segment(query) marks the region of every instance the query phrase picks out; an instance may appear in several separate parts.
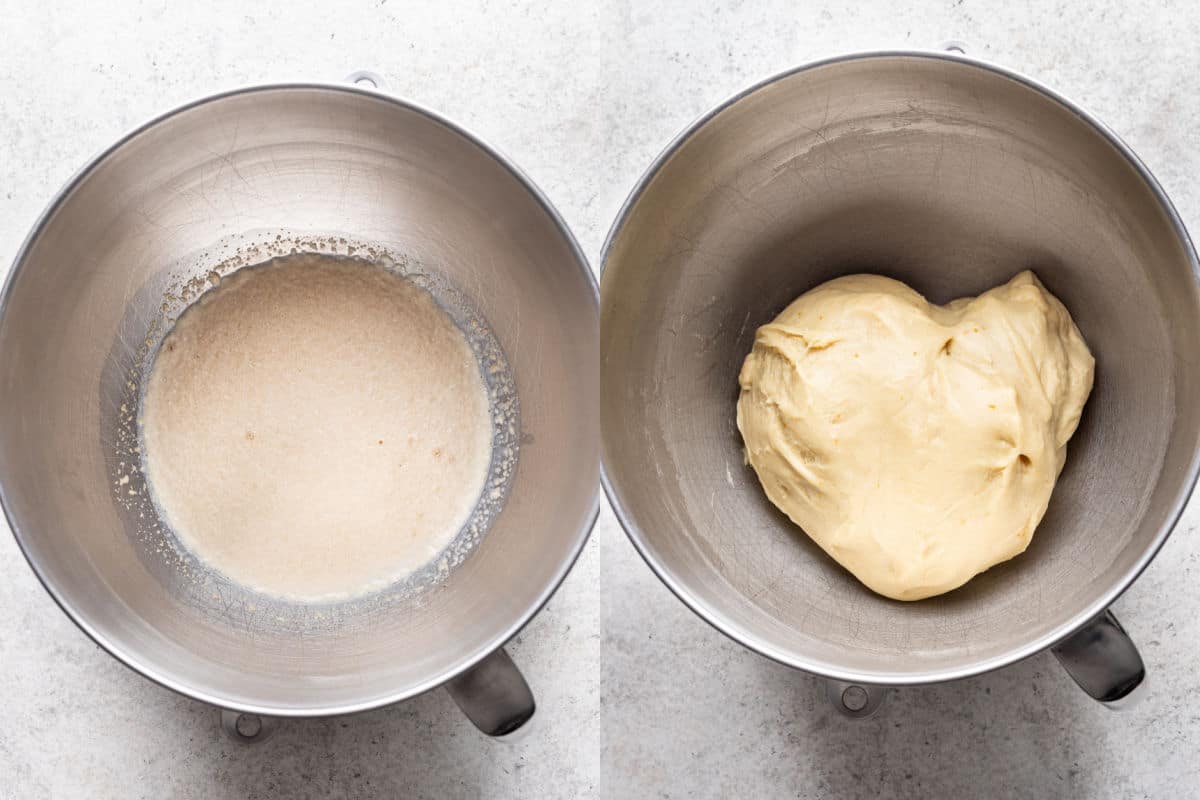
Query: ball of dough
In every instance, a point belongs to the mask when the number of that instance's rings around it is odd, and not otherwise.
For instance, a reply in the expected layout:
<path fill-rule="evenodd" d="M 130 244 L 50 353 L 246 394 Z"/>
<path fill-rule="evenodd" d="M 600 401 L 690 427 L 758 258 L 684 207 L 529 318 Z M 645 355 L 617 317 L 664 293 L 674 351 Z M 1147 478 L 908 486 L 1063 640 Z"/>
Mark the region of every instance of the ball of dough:
<path fill-rule="evenodd" d="M 825 283 L 798 298 L 773 321 L 759 329 L 741 371 L 737 419 L 748 458 L 770 500 L 836 560 L 876 593 L 900 600 L 915 600 L 949 592 L 979 573 L 1024 551 L 1044 513 L 1093 382 L 1094 360 L 1064 306 L 1028 271 L 981 295 L 936 307 L 903 283 L 882 276 L 852 275 Z"/>

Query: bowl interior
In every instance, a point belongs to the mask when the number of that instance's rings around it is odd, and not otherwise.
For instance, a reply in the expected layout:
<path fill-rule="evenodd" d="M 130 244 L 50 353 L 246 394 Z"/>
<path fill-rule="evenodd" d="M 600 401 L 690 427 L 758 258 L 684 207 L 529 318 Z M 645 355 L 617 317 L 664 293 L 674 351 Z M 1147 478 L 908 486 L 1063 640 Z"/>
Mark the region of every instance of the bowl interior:
<path fill-rule="evenodd" d="M 1200 382 L 1192 352 L 1200 330 L 1194 255 L 1170 211 L 1129 158 L 1091 122 L 1025 81 L 973 62 L 930 55 L 878 55 L 828 63 L 789 74 L 735 99 L 685 137 L 648 178 L 609 240 L 601 284 L 601 447 L 611 494 L 632 538 L 656 570 L 687 602 L 736 639 L 782 661 L 826 675 L 883 683 L 910 683 L 954 677 L 1006 663 L 1068 630 L 1103 597 L 1121 589 L 1165 535 L 1191 488 L 1200 422 Z M 737 373 L 758 328 L 801 293 L 832 277 L 855 272 L 877 272 L 905 281 L 937 303 L 986 290 L 1030 267 L 1070 310 L 1097 359 L 1096 384 L 1049 509 L 1026 553 L 945 596 L 906 605 L 874 595 L 828 557 L 766 499 L 744 458 L 735 420 Z"/>
<path fill-rule="evenodd" d="M 79 622 L 119 656 L 159 681 L 222 705 L 285 714 L 316 714 L 372 706 L 426 690 L 507 639 L 557 585 L 582 545 L 595 512 L 598 471 L 597 368 L 598 314 L 591 275 L 566 231 L 533 189 L 480 144 L 433 116 L 380 95 L 333 87 L 293 86 L 243 91 L 191 105 L 124 139 L 83 174 L 43 220 L 14 268 L 0 325 L 0 481 L 13 530 L 44 582 Z M 391 257 L 452 286 L 489 326 L 507 357 L 519 402 L 519 453 L 508 499 L 481 542 L 458 568 L 421 591 L 323 606 L 274 602 L 226 582 L 175 568 L 181 554 L 146 537 L 145 506 L 132 513 L 113 490 L 113 462 L 120 457 L 122 416 L 128 413 L 127 383 L 145 357 L 141 344 L 188 282 L 223 264 L 254 262 L 293 248 Z"/>

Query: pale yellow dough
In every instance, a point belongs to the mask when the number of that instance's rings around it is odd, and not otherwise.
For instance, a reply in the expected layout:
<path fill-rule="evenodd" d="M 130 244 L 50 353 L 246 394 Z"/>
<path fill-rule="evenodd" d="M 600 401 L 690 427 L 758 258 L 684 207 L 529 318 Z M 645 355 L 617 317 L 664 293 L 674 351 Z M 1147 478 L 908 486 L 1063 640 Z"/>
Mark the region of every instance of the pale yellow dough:
<path fill-rule="evenodd" d="M 855 274 L 825 283 L 798 298 L 772 322 L 761 327 L 741 370 L 737 419 L 749 461 L 769 498 L 821 547 L 873 591 L 898 600 L 915 600 L 949 592 L 979 573 L 1024 551 L 1044 513 L 1093 382 L 1094 360 L 1064 306 L 1028 271 L 981 295 L 936 307 L 901 282 L 879 276 Z"/>

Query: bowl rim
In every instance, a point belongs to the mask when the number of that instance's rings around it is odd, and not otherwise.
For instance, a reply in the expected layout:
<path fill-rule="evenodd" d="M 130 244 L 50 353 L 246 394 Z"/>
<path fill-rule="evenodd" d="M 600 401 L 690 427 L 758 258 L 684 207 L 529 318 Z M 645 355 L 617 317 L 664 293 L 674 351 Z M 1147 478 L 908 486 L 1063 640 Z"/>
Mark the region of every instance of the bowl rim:
<path fill-rule="evenodd" d="M 168 672 L 150 666 L 138 653 L 106 637 L 81 616 L 44 572 L 25 544 L 26 533 L 15 521 L 0 468 L 0 506 L 21 553 L 48 594 L 75 625 L 117 661 L 156 684 L 197 701 L 236 712 L 274 717 L 318 717 L 358 713 L 401 702 L 436 688 L 466 672 L 517 635 L 548 602 L 578 560 L 599 516 L 600 488 L 595 485 L 568 552 L 534 602 L 508 626 L 495 632 L 486 642 L 455 661 L 450 668 L 419 683 L 350 703 L 298 706 L 244 701 L 222 693 L 195 689 Z M 92 155 L 52 196 L 19 246 L 0 293 L 0 325 L 4 318 L 14 284 L 25 266 L 28 253 L 50 221 L 74 190 L 111 156 L 145 132 L 181 114 L 209 104 L 249 94 L 282 91 L 330 91 L 386 102 L 406 111 L 416 113 L 470 143 L 505 169 L 541 208 L 566 242 L 573 256 L 572 261 L 589 286 L 592 305 L 599 314 L 599 282 L 573 232 L 541 188 L 503 152 L 466 127 L 425 106 L 378 87 L 356 82 L 365 73 L 353 73 L 344 81 L 288 81 L 249 84 L 199 96 L 153 116 L 126 130 L 121 136 Z"/>
<path fill-rule="evenodd" d="M 960 667 L 904 671 L 854 669 L 779 648 L 750 633 L 729 616 L 698 598 L 652 551 L 645 533 L 628 511 L 610 471 L 601 424 L 601 484 L 617 518 L 639 555 L 672 593 L 703 620 L 739 644 L 778 663 L 834 681 L 881 686 L 913 686 L 969 678 L 1008 666 L 1056 645 L 1102 614 L 1138 578 L 1157 554 L 1177 524 L 1200 478 L 1200 448 L 1195 449 L 1180 489 L 1167 514 L 1166 520 L 1140 557 L 1123 575 L 1076 615 L 1046 633 L 1004 653 Z M 606 236 L 600 255 L 601 286 L 613 248 L 640 198 L 669 160 L 712 120 L 746 98 L 774 84 L 810 70 L 849 62 L 895 58 L 915 58 L 951 62 L 967 68 L 981 69 L 1016 82 L 1053 101 L 1091 127 L 1122 155 L 1151 191 L 1170 222 L 1191 266 L 1193 278 L 1200 291 L 1200 261 L 1182 221 L 1161 185 L 1129 145 L 1098 118 L 1067 97 L 1023 73 L 965 53 L 956 44 L 945 49 L 889 49 L 854 51 L 811 60 L 774 74 L 732 94 L 683 128 L 651 162 L 628 194 Z"/>

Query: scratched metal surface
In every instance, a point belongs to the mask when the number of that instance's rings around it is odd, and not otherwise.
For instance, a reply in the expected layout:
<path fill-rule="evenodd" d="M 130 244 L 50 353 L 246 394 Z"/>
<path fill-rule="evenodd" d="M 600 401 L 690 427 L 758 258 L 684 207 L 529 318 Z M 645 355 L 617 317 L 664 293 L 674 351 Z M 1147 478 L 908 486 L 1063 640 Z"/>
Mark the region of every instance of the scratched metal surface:
<path fill-rule="evenodd" d="M 1200 303 L 1193 262 L 1156 195 L 1117 148 L 1072 111 L 1015 79 L 958 59 L 885 55 L 802 70 L 759 89 L 719 112 L 674 149 L 628 209 L 607 250 L 602 281 L 602 423 L 607 473 L 635 537 L 679 592 L 741 641 L 797 667 L 879 684 L 922 683 L 982 671 L 1095 615 L 1091 605 L 1136 564 L 1171 522 L 1194 480 L 1192 462 L 1200 440 L 1200 381 L 1190 348 L 1200 337 Z M 940 304 L 1001 284 L 1023 269 L 1032 269 L 1068 307 L 1097 358 L 1097 381 L 1048 511 L 1025 554 L 983 574 L 958 591 L 919 603 L 897 603 L 865 591 L 767 501 L 744 458 L 735 420 L 737 374 L 757 329 L 805 290 L 838 275 L 866 272 L 895 276 Z"/>
<path fill-rule="evenodd" d="M 215 704 L 287 715 L 362 709 L 413 696 L 436 686 L 508 639 L 567 570 L 590 528 L 596 493 L 596 316 L 590 276 L 550 214 L 510 170 L 467 137 L 422 112 L 349 87 L 287 86 L 231 94 L 186 108 L 136 132 L 80 177 L 43 223 L 12 275 L 0 337 L 5 369 L 0 384 L 0 463 L 9 518 L 44 581 L 90 633 L 148 676 Z M 159 338 L 173 319 L 221 274 L 297 250 L 356 255 L 394 265 L 488 321 L 492 368 L 510 375 L 492 408 L 501 452 L 524 439 L 519 458 L 501 459 L 463 536 L 415 582 L 339 603 L 288 603 L 259 595 L 223 580 L 181 549 L 154 507 L 143 478 L 136 418 L 142 380 Z"/>

